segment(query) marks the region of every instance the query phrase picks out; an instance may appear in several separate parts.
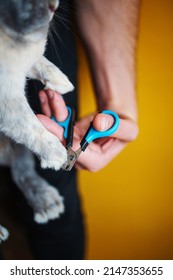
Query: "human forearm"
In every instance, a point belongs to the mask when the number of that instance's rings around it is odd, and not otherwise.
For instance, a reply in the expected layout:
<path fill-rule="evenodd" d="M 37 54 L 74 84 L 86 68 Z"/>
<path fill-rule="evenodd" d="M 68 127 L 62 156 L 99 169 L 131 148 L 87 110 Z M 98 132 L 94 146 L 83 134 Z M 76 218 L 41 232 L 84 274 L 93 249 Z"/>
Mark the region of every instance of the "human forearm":
<path fill-rule="evenodd" d="M 136 41 L 138 21 L 138 12 L 139 0 L 111 0 L 107 1 L 103 0 L 84 0 L 86 1 L 75 0 L 76 6 L 76 16 L 78 27 L 86 49 L 90 63 L 95 90 L 97 97 L 99 110 L 106 107 L 116 110 L 120 115 L 128 117 L 135 120 L 137 119 L 136 100 L 136 94 L 135 89 L 136 85 L 135 70 L 135 61 Z"/>

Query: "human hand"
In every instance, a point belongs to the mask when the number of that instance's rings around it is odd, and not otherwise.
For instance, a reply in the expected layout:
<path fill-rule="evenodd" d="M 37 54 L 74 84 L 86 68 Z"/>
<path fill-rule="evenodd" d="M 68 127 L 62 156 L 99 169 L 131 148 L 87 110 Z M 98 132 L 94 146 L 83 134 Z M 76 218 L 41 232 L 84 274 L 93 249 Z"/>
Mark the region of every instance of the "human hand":
<path fill-rule="evenodd" d="M 84 153 L 82 152 L 78 160 L 75 165 L 77 169 L 85 169 L 93 172 L 101 169 L 105 166 L 131 141 L 135 139 L 138 132 L 138 129 L 136 123 L 130 119 L 120 118 L 120 126 L 118 130 L 112 135 L 110 137 L 98 139 L 90 144 L 87 148 Z M 50 119 L 51 114 L 52 116 L 53 114 L 58 121 L 63 121 L 68 117 L 68 112 L 65 104 L 60 94 L 50 91 L 41 91 L 39 95 L 41 103 L 42 110 L 45 115 L 36 115 L 42 123 L 48 130 L 54 134 L 64 143 L 63 136 L 63 129 Z M 76 122 L 74 129 L 74 136 L 73 149 L 76 150 L 80 147 L 80 143 L 91 121 L 93 120 L 93 125 L 95 129 L 103 131 L 109 129 L 113 124 L 114 120 L 112 116 L 103 114 L 98 114 L 94 116 L 94 114 L 90 114 Z"/>

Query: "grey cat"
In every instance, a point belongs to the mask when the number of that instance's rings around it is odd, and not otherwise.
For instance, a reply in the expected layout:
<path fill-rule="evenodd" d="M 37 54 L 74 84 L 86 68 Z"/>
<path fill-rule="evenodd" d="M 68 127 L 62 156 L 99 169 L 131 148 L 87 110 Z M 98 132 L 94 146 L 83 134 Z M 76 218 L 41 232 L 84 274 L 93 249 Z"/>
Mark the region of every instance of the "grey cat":
<path fill-rule="evenodd" d="M 26 77 L 40 80 L 47 88 L 63 94 L 73 90 L 73 86 L 66 76 L 54 65 L 43 56 L 45 49 L 49 24 L 55 10 L 59 6 L 59 1 L 55 0 L 0 0 L 0 164 L 11 168 L 11 173 L 14 181 L 23 193 L 34 210 L 34 219 L 36 222 L 43 223 L 51 219 L 57 218 L 64 210 L 63 199 L 55 188 L 48 183 L 36 173 L 34 165 L 33 152 L 39 157 L 43 168 L 51 168 L 58 171 L 66 160 L 66 151 L 64 147 L 56 137 L 45 129 L 39 121 L 31 109 L 25 96 L 25 87 Z M 0 241 L 5 240 L 8 236 L 8 231 L 0 225 Z"/>

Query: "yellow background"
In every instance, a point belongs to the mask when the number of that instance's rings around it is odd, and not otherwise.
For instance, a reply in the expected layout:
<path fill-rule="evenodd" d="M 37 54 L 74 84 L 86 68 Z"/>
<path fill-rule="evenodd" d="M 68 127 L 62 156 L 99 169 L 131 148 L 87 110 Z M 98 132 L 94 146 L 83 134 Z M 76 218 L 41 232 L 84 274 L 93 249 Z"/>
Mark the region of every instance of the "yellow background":
<path fill-rule="evenodd" d="M 139 119 L 140 133 L 137 140 L 129 145 L 116 159 L 103 170 L 97 173 L 91 173 L 84 171 L 79 173 L 80 188 L 87 229 L 87 259 L 173 259 L 173 0 L 143 0 L 141 7 L 137 60 L 138 81 L 137 86 L 139 110 Z M 83 51 L 80 50 L 80 97 L 81 116 L 94 110 L 94 102 L 91 84 Z"/>

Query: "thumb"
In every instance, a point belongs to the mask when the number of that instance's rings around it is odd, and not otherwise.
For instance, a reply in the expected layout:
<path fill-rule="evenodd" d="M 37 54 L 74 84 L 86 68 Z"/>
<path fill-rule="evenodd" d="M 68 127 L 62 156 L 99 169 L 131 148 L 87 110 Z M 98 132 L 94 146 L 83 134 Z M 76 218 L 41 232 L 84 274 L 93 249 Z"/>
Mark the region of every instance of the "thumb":
<path fill-rule="evenodd" d="M 105 131 L 112 127 L 112 126 L 114 123 L 114 119 L 111 115 L 99 113 L 99 114 L 96 115 L 93 120 L 93 125 L 96 130 L 101 131 Z"/>

